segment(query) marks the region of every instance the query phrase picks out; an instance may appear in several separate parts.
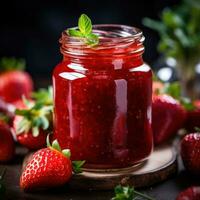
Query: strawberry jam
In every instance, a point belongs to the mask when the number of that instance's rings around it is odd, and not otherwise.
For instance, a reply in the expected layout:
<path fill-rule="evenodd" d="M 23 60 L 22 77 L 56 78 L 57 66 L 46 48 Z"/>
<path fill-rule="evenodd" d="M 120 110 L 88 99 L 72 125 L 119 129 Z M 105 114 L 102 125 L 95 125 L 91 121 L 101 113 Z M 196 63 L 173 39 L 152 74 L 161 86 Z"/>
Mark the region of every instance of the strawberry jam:
<path fill-rule="evenodd" d="M 152 75 L 150 67 L 143 63 L 142 55 L 144 50 L 143 43 L 144 38 L 140 30 L 132 27 L 116 25 L 94 25 L 93 32 L 99 35 L 100 41 L 98 45 L 93 47 L 87 45 L 79 38 L 72 37 L 63 32 L 60 40 L 61 44 L 61 52 L 63 55 L 63 61 L 55 67 L 53 74 L 54 100 L 54 135 L 58 140 L 62 148 L 71 148 L 72 160 L 86 160 L 85 167 L 89 169 L 118 169 L 135 165 L 147 159 L 152 150 L 151 111 Z"/>

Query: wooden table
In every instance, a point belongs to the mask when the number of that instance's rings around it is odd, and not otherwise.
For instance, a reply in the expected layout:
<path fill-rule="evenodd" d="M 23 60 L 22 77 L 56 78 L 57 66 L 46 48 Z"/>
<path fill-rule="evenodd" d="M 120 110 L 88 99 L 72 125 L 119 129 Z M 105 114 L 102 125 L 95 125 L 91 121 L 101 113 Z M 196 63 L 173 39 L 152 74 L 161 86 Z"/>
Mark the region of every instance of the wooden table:
<path fill-rule="evenodd" d="M 7 190 L 6 193 L 5 200 L 110 200 L 113 195 L 113 191 L 87 191 L 73 190 L 69 190 L 66 186 L 62 188 L 58 189 L 51 189 L 50 191 L 34 193 L 32 194 L 21 191 L 19 187 L 19 179 L 21 171 L 21 165 L 24 156 L 27 152 L 27 150 L 21 147 L 17 147 L 17 154 L 16 158 L 13 162 L 6 166 L 7 168 L 7 172 L 5 178 L 5 182 Z M 176 177 L 172 177 L 172 178 L 160 184 L 155 185 L 149 188 L 145 188 L 140 191 L 147 193 L 153 197 L 157 200 L 174 200 L 179 192 L 184 189 L 192 185 L 196 185 L 200 184 L 197 179 L 186 172 L 183 167 L 181 162 L 179 158 L 179 171 Z"/>

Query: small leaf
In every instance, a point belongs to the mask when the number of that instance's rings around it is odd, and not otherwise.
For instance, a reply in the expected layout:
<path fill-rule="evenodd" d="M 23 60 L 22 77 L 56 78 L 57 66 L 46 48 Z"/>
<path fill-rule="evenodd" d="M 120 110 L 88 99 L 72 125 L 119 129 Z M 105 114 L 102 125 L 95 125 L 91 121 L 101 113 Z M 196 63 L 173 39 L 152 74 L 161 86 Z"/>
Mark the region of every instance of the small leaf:
<path fill-rule="evenodd" d="M 3 71 L 18 70 L 24 70 L 25 68 L 26 63 L 24 59 L 17 59 L 13 57 L 10 58 L 4 57 L 2 59 L 1 57 L 0 64 L 0 70 Z"/>
<path fill-rule="evenodd" d="M 87 35 L 86 39 L 87 37 L 87 44 L 93 46 L 97 45 L 99 43 L 99 39 L 98 36 L 92 33 L 88 34 L 90 35 Z"/>
<path fill-rule="evenodd" d="M 188 98 L 184 97 L 181 97 L 180 102 L 187 111 L 190 111 L 195 110 L 196 107 L 195 106 L 192 101 Z"/>
<path fill-rule="evenodd" d="M 87 35 L 91 33 L 92 31 L 92 23 L 90 19 L 86 14 L 82 14 L 79 19 L 78 21 L 78 25 L 79 29 L 82 34 Z"/>
<path fill-rule="evenodd" d="M 46 139 L 47 147 L 51 147 L 50 138 L 50 134 L 48 134 Z"/>
<path fill-rule="evenodd" d="M 39 128 L 37 126 L 32 128 L 32 133 L 33 137 L 38 137 L 39 135 Z"/>
<path fill-rule="evenodd" d="M 178 100 L 180 99 L 181 95 L 181 87 L 179 82 L 175 82 L 171 83 L 165 83 L 163 89 L 162 88 L 162 93 L 167 94 L 168 94 Z"/>
<path fill-rule="evenodd" d="M 61 151 L 63 152 L 61 153 L 63 153 L 65 157 L 70 158 L 71 156 L 71 151 L 69 149 L 65 149 Z"/>
<path fill-rule="evenodd" d="M 155 199 L 149 196 L 139 192 L 135 190 L 134 189 L 133 187 L 125 186 L 124 187 L 120 185 L 119 185 L 115 187 L 115 196 L 111 199 L 114 200 L 132 200 L 141 199 L 140 197 L 142 197 L 142 199 L 150 200 L 155 200 Z"/>
<path fill-rule="evenodd" d="M 70 36 L 79 37 L 83 37 L 84 36 L 80 31 L 73 29 L 68 29 L 67 31 Z"/>
<path fill-rule="evenodd" d="M 42 116 L 40 117 L 41 121 L 42 125 L 41 123 L 43 130 L 47 130 L 49 127 L 49 122 L 47 118 L 45 117 L 47 116 Z"/>
<path fill-rule="evenodd" d="M 77 173 L 75 174 L 80 173 L 82 172 L 82 167 L 85 163 L 85 161 L 72 161 L 73 169 L 74 173 Z"/>
<path fill-rule="evenodd" d="M 194 129 L 196 132 L 200 132 L 200 128 L 198 127 L 194 127 Z"/>
<path fill-rule="evenodd" d="M 57 150 L 61 152 L 61 148 L 59 144 L 57 139 L 55 140 L 54 140 L 52 144 L 52 148 Z"/>

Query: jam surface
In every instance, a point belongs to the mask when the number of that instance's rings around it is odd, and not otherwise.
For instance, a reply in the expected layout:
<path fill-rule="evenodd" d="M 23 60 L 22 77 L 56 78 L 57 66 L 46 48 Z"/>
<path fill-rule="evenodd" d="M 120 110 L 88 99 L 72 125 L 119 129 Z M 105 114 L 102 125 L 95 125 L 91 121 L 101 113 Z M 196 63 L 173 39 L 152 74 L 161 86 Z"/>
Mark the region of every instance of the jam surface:
<path fill-rule="evenodd" d="M 62 148 L 67 148 L 71 149 L 72 157 L 73 160 L 86 160 L 86 168 L 104 169 L 107 168 L 120 168 L 132 166 L 146 159 L 150 154 L 152 150 L 151 112 L 152 75 L 150 68 L 140 60 L 128 59 L 109 59 L 105 60 L 101 59 L 82 59 L 80 63 L 75 59 L 66 56 L 62 62 L 55 67 L 53 74 L 54 98 L 54 133 Z"/>

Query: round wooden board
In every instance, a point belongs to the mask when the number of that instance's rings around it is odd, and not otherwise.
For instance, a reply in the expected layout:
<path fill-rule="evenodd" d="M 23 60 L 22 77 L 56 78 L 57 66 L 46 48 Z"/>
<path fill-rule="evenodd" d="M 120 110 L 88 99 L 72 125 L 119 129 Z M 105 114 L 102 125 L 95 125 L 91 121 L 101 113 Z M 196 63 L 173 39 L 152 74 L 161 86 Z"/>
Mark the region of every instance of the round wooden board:
<path fill-rule="evenodd" d="M 96 190 L 109 190 L 114 188 L 118 184 L 127 185 L 131 185 L 137 188 L 150 186 L 156 183 L 162 182 L 177 172 L 177 157 L 176 152 L 172 146 L 168 145 L 163 147 L 155 148 L 154 151 L 146 162 L 138 168 L 128 169 L 118 172 L 91 172 L 85 171 L 81 174 L 75 175 L 73 177 L 67 185 L 69 187 L 73 189 Z M 32 156 L 30 155 L 25 158 L 23 166 L 26 165 L 27 161 Z"/>

